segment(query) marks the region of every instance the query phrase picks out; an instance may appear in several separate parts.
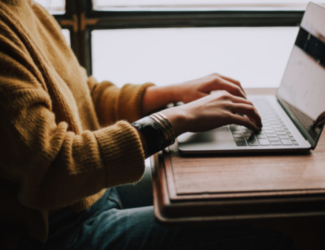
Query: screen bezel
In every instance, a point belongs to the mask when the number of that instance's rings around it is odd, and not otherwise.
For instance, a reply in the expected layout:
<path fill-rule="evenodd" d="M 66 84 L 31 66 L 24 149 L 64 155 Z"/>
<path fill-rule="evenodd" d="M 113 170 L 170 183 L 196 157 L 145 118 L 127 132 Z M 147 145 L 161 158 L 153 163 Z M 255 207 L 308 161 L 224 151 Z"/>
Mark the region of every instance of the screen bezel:
<path fill-rule="evenodd" d="M 305 138 L 311 145 L 311 149 L 315 149 L 316 146 L 322 133 L 324 126 L 324 124 L 321 126 L 319 134 L 316 140 L 312 138 L 308 132 L 301 124 L 294 114 L 291 112 L 290 108 L 286 105 L 284 100 L 278 95 L 278 91 L 277 90 L 276 97 L 279 103 L 285 111 L 292 121 L 296 126 L 301 133 Z"/>
<path fill-rule="evenodd" d="M 324 124 L 321 126 L 320 131 L 316 139 L 311 136 L 301 123 L 300 123 L 298 119 L 291 110 L 289 106 L 285 103 L 285 101 L 279 94 L 279 89 L 281 88 L 281 84 L 277 91 L 276 96 L 277 99 L 279 103 L 296 126 L 301 133 L 305 138 L 311 145 L 311 149 L 314 149 L 316 146 L 322 133 L 324 126 Z M 317 7 L 315 8 L 320 8 L 325 11 L 325 9 L 323 6 L 313 3 L 310 2 L 307 7 L 306 13 L 310 7 L 310 9 Z M 287 70 L 292 54 L 292 51 L 286 67 Z M 298 35 L 297 36 L 294 46 L 296 46 Z M 304 16 L 301 23 L 303 23 L 305 15 Z M 300 28 L 304 29 L 300 23 Z M 284 72 L 283 77 L 285 74 Z"/>

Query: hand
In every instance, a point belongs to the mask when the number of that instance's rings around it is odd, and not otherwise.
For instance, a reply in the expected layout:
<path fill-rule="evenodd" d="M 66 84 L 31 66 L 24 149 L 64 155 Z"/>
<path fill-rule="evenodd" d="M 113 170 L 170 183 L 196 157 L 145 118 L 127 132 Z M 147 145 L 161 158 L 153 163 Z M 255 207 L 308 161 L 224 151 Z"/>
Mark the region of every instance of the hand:
<path fill-rule="evenodd" d="M 176 84 L 173 86 L 175 99 L 182 102 L 187 103 L 209 95 L 212 91 L 221 90 L 225 90 L 231 94 L 239 97 L 246 98 L 246 95 L 239 81 L 215 73 L 210 75 L 194 80 L 186 82 L 180 84 Z"/>
<path fill-rule="evenodd" d="M 182 106 L 167 109 L 162 111 L 167 117 L 173 125 L 175 131 L 175 135 L 178 136 L 185 132 L 202 132 L 214 129 L 229 124 L 237 124 L 242 125 L 256 132 L 258 132 L 262 126 L 261 119 L 257 111 L 254 107 L 251 102 L 242 97 L 232 95 L 226 91 L 219 91 L 214 94 L 202 98 Z M 244 114 L 245 116 L 237 115 L 239 114 Z"/>
<path fill-rule="evenodd" d="M 216 74 L 212 74 L 205 77 L 183 83 L 166 86 L 155 86 L 147 88 L 144 94 L 143 99 L 142 107 L 143 115 L 149 114 L 151 112 L 167 105 L 167 104 L 181 101 L 185 103 L 191 102 L 208 95 L 213 91 L 220 90 L 225 90 L 233 95 L 241 97 L 246 98 L 246 95 L 242 87 L 239 82 L 230 78 Z"/>

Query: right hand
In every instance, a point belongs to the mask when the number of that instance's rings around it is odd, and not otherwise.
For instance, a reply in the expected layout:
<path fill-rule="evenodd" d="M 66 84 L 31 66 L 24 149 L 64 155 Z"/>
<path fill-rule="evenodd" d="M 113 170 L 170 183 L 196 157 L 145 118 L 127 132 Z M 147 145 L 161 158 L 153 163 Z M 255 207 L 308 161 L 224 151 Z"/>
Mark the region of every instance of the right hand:
<path fill-rule="evenodd" d="M 261 119 L 257 111 L 254 107 L 252 103 L 244 98 L 232 95 L 226 91 L 219 91 L 210 95 L 189 103 L 182 106 L 172 108 L 161 111 L 170 121 L 174 128 L 175 134 L 176 137 L 185 132 L 202 132 L 211 130 L 229 124 L 235 124 L 242 125 L 256 132 L 260 130 L 262 126 Z M 247 116 L 237 115 L 242 114 Z"/>

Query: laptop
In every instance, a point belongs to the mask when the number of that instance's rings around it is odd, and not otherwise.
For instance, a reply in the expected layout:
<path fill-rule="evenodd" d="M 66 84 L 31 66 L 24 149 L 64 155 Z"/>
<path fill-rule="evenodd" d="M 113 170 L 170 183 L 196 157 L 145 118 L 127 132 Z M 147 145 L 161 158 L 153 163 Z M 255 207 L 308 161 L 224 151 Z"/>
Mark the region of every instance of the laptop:
<path fill-rule="evenodd" d="M 245 127 L 233 124 L 202 133 L 185 133 L 178 137 L 178 148 L 181 154 L 202 154 L 211 153 L 215 154 L 257 152 L 283 152 L 288 151 L 293 152 L 314 150 L 324 127 L 325 115 L 325 7 L 313 3 L 309 3 L 302 20 L 298 34 L 278 90 L 276 96 L 264 95 L 248 96 L 247 99 L 251 100 L 261 116 L 263 126 L 260 132 L 256 134 Z"/>

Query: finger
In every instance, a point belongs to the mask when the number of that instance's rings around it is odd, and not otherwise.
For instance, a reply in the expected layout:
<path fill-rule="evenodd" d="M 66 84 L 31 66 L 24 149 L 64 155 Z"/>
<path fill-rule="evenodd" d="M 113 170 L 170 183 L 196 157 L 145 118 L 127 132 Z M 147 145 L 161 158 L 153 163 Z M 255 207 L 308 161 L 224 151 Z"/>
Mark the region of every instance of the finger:
<path fill-rule="evenodd" d="M 215 83 L 218 85 L 218 89 L 220 89 L 225 90 L 233 95 L 241 97 L 246 99 L 246 95 L 242 89 L 235 84 L 220 78 L 219 78 L 217 82 Z"/>
<path fill-rule="evenodd" d="M 246 117 L 234 114 L 231 114 L 231 119 L 233 124 L 236 124 L 247 127 L 249 129 L 250 129 L 256 133 L 260 131 L 260 128 L 255 125 L 252 121 L 250 121 L 248 117 Z"/>
<path fill-rule="evenodd" d="M 232 96 L 230 97 L 232 102 L 235 103 L 240 103 L 250 105 L 254 107 L 253 103 L 250 101 L 246 99 L 240 97 Z M 254 120 L 252 116 L 248 115 L 247 115 L 249 119 L 250 119 L 258 125 L 259 125 L 257 121 L 257 124 L 256 122 L 255 118 Z M 256 107 L 255 109 L 255 110 L 258 115 L 257 109 L 256 111 Z"/>
<path fill-rule="evenodd" d="M 234 103 L 240 103 L 247 104 L 253 106 L 254 106 L 252 102 L 244 98 L 232 95 L 233 96 L 230 96 L 231 101 Z"/>
<path fill-rule="evenodd" d="M 208 96 L 208 94 L 203 92 L 199 92 L 198 95 L 198 99 L 200 98 L 204 98 L 202 97 Z"/>
<path fill-rule="evenodd" d="M 226 76 L 220 75 L 218 73 L 218 76 L 224 79 L 237 85 L 238 86 L 244 91 L 244 90 L 239 81 Z"/>
<path fill-rule="evenodd" d="M 256 126 L 260 128 L 262 127 L 261 117 L 260 116 L 257 111 L 254 107 L 254 106 L 246 104 L 234 104 L 233 103 L 232 112 L 236 114 L 237 113 L 246 115 L 254 124 L 255 121 Z"/>

